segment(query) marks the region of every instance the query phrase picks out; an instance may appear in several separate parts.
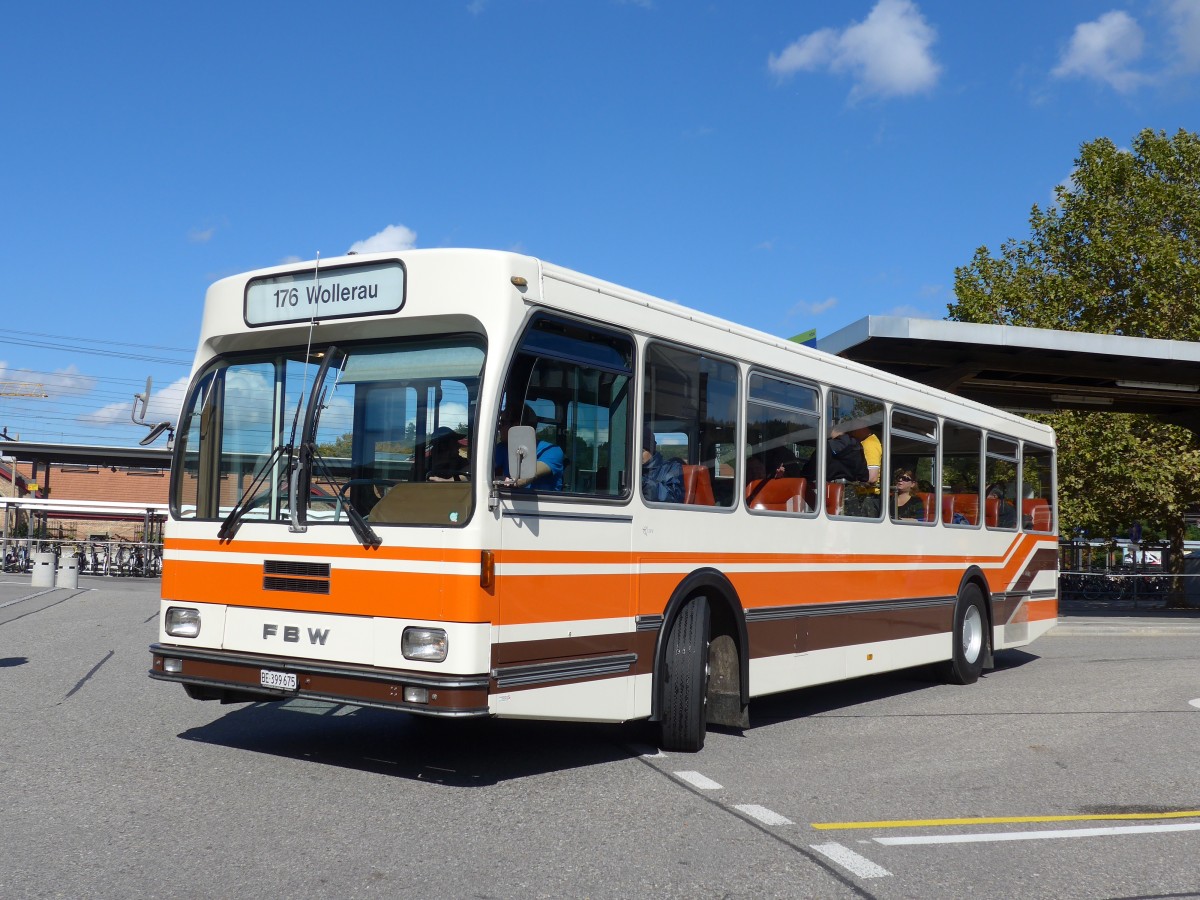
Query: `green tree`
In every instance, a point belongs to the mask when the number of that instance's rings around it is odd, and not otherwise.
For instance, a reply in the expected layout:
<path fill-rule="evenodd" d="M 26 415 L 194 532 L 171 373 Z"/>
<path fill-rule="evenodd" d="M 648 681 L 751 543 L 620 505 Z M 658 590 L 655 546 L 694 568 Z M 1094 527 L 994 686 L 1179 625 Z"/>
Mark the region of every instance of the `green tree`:
<path fill-rule="evenodd" d="M 352 454 L 352 441 L 353 437 L 352 433 L 348 432 L 338 437 L 332 442 L 319 445 L 317 449 L 320 454 L 327 459 L 334 458 L 350 458 Z"/>
<path fill-rule="evenodd" d="M 949 306 L 949 318 L 960 321 L 1006 324 L 1095 333 L 1186 340 L 1200 340 L 1200 135 L 1181 130 L 1174 137 L 1144 129 L 1126 152 L 1104 137 L 1082 145 L 1070 183 L 1055 188 L 1056 206 L 1031 208 L 1029 238 L 1004 242 L 998 257 L 982 246 L 955 274 L 956 302 Z M 1064 534 L 1081 527 L 1096 536 L 1124 533 L 1135 519 L 1165 532 L 1171 543 L 1173 569 L 1181 571 L 1185 510 L 1200 501 L 1200 449 L 1195 432 L 1143 416 L 1068 411 L 1047 417 L 1059 432 L 1061 516 Z"/>

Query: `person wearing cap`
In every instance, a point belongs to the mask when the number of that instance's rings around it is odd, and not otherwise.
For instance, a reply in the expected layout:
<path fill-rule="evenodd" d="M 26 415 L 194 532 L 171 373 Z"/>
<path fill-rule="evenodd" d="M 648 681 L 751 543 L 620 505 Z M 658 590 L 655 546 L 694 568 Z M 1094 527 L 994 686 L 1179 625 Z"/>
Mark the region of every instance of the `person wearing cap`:
<path fill-rule="evenodd" d="M 644 499 L 657 502 L 682 503 L 684 498 L 682 462 L 676 458 L 665 459 L 658 451 L 655 435 L 649 425 L 643 428 L 642 455 L 642 490 Z"/>
<path fill-rule="evenodd" d="M 469 480 L 468 461 L 460 453 L 460 435 L 450 428 L 443 426 L 435 430 L 429 441 L 430 451 L 429 467 L 427 480 L 433 482 L 460 482 Z"/>

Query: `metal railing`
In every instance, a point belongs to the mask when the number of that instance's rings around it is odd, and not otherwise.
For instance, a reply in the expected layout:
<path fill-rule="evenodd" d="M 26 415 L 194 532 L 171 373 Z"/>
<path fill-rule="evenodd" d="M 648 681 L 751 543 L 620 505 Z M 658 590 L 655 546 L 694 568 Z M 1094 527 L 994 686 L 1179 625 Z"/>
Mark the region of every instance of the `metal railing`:
<path fill-rule="evenodd" d="M 65 555 L 75 556 L 78 562 L 78 572 L 82 575 L 121 577 L 159 577 L 162 570 L 162 545 L 157 543 L 128 541 L 116 539 L 98 541 L 70 539 L 28 538 L 10 538 L 3 542 L 3 572 L 11 575 L 32 572 L 35 554 L 50 552 L 60 559 Z"/>

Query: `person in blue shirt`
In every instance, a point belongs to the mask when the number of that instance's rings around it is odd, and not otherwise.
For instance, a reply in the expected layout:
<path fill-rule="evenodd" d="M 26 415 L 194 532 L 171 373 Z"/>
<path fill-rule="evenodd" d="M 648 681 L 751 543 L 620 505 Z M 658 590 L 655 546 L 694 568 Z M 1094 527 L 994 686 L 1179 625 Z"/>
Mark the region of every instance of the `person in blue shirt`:
<path fill-rule="evenodd" d="M 642 469 L 642 490 L 644 499 L 657 502 L 682 503 L 684 498 L 682 462 L 676 458 L 666 459 L 657 451 L 656 437 L 649 425 L 643 428 Z"/>
<path fill-rule="evenodd" d="M 502 417 L 500 441 L 496 444 L 494 462 L 496 474 L 517 488 L 539 491 L 563 491 L 564 452 L 561 448 L 546 441 L 538 440 L 536 448 L 536 472 L 532 479 L 512 479 L 509 473 L 507 437 L 508 429 L 514 425 L 528 425 L 537 428 L 537 413 L 528 402 L 521 407 L 507 410 Z"/>

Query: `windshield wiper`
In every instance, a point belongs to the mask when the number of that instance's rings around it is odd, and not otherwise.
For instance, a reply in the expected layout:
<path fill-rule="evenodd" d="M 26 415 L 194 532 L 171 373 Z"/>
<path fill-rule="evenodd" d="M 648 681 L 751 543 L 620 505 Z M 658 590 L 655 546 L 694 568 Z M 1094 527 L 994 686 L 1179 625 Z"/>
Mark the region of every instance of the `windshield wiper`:
<path fill-rule="evenodd" d="M 382 540 L 354 506 L 347 495 L 344 508 L 351 528 L 356 537 L 364 547 L 373 548 L 382 545 Z M 302 466 L 306 457 L 308 466 L 315 462 L 325 484 L 337 493 L 337 485 L 325 459 L 316 448 L 315 444 L 310 442 L 301 447 Z"/>
<path fill-rule="evenodd" d="M 316 464 L 320 465 L 321 474 L 328 485 L 336 490 L 336 484 L 324 459 L 317 449 L 315 438 L 328 390 L 325 385 L 331 363 L 338 350 L 336 346 L 330 346 L 326 351 L 314 380 L 313 387 L 305 413 L 301 442 L 298 449 L 297 464 L 292 473 L 289 503 L 289 512 L 291 520 L 291 532 L 301 532 L 307 530 L 307 508 L 310 497 L 312 474 Z M 355 536 L 364 547 L 372 548 L 382 545 L 382 540 L 350 502 L 346 504 L 347 516 Z"/>
<path fill-rule="evenodd" d="M 256 490 L 265 483 L 267 474 L 282 455 L 286 452 L 290 455 L 291 445 L 280 444 L 276 446 L 256 472 L 255 476 L 240 498 L 223 521 L 217 535 L 219 540 L 227 540 L 232 538 L 236 533 L 241 521 L 252 506 L 250 501 L 254 498 Z"/>

